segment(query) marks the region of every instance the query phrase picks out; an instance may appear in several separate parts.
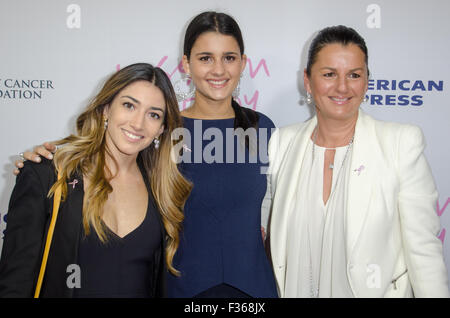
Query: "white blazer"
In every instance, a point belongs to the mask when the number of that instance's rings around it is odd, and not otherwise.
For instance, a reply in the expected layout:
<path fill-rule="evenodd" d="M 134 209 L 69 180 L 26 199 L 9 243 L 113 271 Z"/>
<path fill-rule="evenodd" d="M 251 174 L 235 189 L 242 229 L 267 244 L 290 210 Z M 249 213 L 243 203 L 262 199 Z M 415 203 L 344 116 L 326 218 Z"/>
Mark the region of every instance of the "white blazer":
<path fill-rule="evenodd" d="M 425 145 L 422 131 L 416 126 L 377 121 L 360 110 L 356 126 L 351 162 L 346 217 L 346 239 L 347 275 L 354 297 L 450 297 L 447 272 L 443 257 L 442 243 L 437 236 L 440 230 L 440 221 L 435 209 L 438 196 L 432 174 L 423 152 Z M 269 221 L 270 250 L 280 298 L 284 296 L 286 265 L 286 256 L 289 252 L 286 242 L 288 223 L 297 201 L 303 197 L 297 194 L 298 178 L 307 143 L 317 122 L 316 116 L 306 122 L 278 129 L 272 136 L 269 145 L 270 171 L 268 175 L 268 189 L 263 204 L 263 218 L 271 213 Z"/>

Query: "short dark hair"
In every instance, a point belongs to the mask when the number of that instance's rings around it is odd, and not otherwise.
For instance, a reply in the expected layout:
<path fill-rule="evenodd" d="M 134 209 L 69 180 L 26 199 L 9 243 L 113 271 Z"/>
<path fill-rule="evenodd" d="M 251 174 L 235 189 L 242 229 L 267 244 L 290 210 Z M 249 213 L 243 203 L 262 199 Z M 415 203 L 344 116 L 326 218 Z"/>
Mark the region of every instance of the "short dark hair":
<path fill-rule="evenodd" d="M 183 53 L 189 59 L 193 45 L 200 35 L 206 32 L 217 32 L 224 35 L 228 35 L 234 37 L 238 44 L 240 49 L 240 53 L 244 54 L 244 44 L 242 34 L 238 24 L 232 17 L 224 13 L 210 11 L 206 11 L 196 16 L 189 24 L 186 31 L 184 41 L 184 49 Z"/>
<path fill-rule="evenodd" d="M 344 46 L 350 44 L 355 44 L 361 49 L 365 56 L 365 61 L 369 76 L 368 61 L 368 50 L 365 41 L 362 36 L 357 33 L 354 29 L 343 25 L 338 25 L 324 28 L 317 34 L 311 43 L 308 53 L 308 58 L 306 70 L 308 77 L 311 75 L 311 71 L 312 65 L 317 61 L 317 56 L 321 49 L 330 44 L 341 44 Z"/>

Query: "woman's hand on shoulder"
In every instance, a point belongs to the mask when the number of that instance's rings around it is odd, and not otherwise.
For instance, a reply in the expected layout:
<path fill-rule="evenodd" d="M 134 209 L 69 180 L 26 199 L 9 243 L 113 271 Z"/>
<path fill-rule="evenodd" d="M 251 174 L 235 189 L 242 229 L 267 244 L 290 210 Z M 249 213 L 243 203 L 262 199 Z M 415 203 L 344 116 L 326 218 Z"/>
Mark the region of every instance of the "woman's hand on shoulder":
<path fill-rule="evenodd" d="M 14 169 L 13 173 L 14 175 L 18 175 L 20 173 L 20 169 L 23 168 L 25 160 L 29 160 L 38 163 L 42 162 L 41 161 L 41 156 L 42 156 L 50 160 L 54 159 L 53 158 L 53 153 L 57 150 L 56 145 L 50 142 L 46 142 L 42 145 L 37 146 L 32 150 L 34 151 L 27 151 L 23 153 L 23 160 L 22 158 L 15 161 L 15 165 L 16 169 Z"/>

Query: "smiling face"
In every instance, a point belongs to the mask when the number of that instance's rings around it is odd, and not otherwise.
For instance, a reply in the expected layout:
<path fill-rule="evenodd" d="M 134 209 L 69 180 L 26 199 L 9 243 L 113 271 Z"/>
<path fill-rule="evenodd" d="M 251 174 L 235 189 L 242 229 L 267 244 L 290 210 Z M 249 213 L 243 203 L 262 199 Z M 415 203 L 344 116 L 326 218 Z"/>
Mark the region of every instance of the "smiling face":
<path fill-rule="evenodd" d="M 138 153 L 149 146 L 164 130 L 164 117 L 166 110 L 165 100 L 162 91 L 152 83 L 141 80 L 132 83 L 121 90 L 113 100 L 112 103 L 105 108 L 103 113 L 108 122 L 105 135 L 107 147 L 115 157 L 120 156 L 132 156 L 137 157 Z"/>
<path fill-rule="evenodd" d="M 199 97 L 214 101 L 223 101 L 231 98 L 233 91 L 238 84 L 241 72 L 244 70 L 246 62 L 246 55 L 241 55 L 239 45 L 234 37 L 216 32 L 205 32 L 196 39 L 191 51 L 189 61 L 186 55 L 183 58 L 183 66 L 186 71 L 191 77 L 196 87 L 196 98 Z"/>
<path fill-rule="evenodd" d="M 312 96 L 315 102 L 316 112 L 319 119 L 327 119 L 344 120 L 355 119 L 358 115 L 358 110 L 360 105 L 363 100 L 368 87 L 368 72 L 363 51 L 355 44 L 342 45 L 337 43 L 325 45 L 317 55 L 317 59 L 311 68 L 311 72 L 309 78 L 305 69 L 304 78 L 305 88 Z"/>

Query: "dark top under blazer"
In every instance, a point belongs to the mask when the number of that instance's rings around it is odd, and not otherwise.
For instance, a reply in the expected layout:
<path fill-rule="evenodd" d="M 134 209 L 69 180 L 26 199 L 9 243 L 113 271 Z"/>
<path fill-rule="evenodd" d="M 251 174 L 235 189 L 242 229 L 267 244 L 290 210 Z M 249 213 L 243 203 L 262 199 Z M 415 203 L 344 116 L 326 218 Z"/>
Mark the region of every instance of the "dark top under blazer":
<path fill-rule="evenodd" d="M 47 198 L 47 193 L 56 180 L 55 168 L 49 160 L 43 159 L 42 163 L 38 164 L 27 161 L 17 178 L 10 200 L 7 218 L 7 224 L 0 262 L 0 297 L 33 297 L 43 252 L 53 204 L 53 198 Z M 77 264 L 77 259 L 79 240 L 82 231 L 82 208 L 84 192 L 81 174 L 75 174 L 73 178 L 66 182 L 72 182 L 75 178 L 79 182 L 73 187 L 73 183 L 68 185 L 68 194 L 66 200 L 61 203 L 48 259 L 47 267 L 41 291 L 40 297 L 72 297 L 74 290 L 67 287 L 66 280 L 71 273 L 67 273 L 67 266 L 71 264 Z M 164 255 L 165 243 L 163 239 L 161 252 L 155 256 L 155 263 L 153 279 L 157 280 L 153 293 L 154 297 L 161 297 L 165 295 L 164 279 L 165 265 L 165 259 Z M 149 193 L 149 203 L 156 206 L 146 175 L 144 179 Z M 165 227 L 160 225 L 163 232 Z M 162 224 L 159 212 L 159 220 Z"/>

